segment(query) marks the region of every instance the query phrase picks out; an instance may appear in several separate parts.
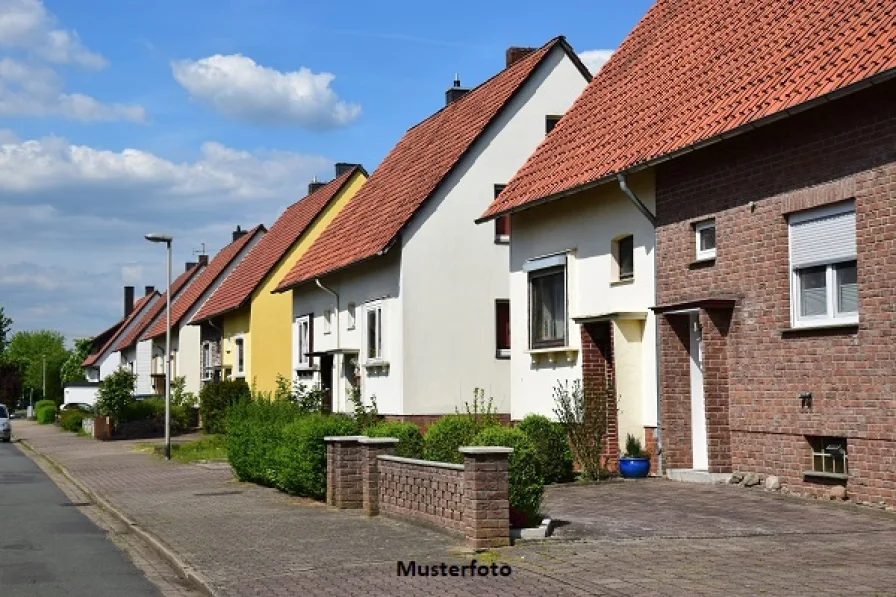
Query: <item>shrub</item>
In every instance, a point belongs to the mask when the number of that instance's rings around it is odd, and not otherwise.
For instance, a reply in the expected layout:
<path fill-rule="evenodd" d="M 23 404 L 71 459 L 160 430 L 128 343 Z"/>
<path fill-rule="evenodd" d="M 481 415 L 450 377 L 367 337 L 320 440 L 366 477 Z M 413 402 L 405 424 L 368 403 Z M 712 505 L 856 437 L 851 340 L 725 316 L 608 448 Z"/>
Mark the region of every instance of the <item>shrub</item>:
<path fill-rule="evenodd" d="M 369 407 L 364 404 L 364 400 L 361 396 L 360 388 L 356 385 L 353 389 L 348 390 L 348 399 L 353 405 L 353 417 L 362 432 L 363 431 L 377 424 L 379 420 L 378 410 L 375 396 L 371 396 L 370 401 L 371 403 Z"/>
<path fill-rule="evenodd" d="M 414 423 L 394 422 L 381 422 L 366 429 L 364 433 L 371 437 L 389 437 L 396 438 L 400 440 L 395 449 L 395 455 L 408 458 L 422 459 L 424 455 L 424 442 L 423 437 L 418 427 Z"/>
<path fill-rule="evenodd" d="M 55 401 L 47 399 L 37 401 L 34 405 L 34 411 L 35 413 L 40 409 L 45 406 L 49 406 L 56 407 Z"/>
<path fill-rule="evenodd" d="M 493 399 L 491 396 L 486 402 L 484 389 L 480 388 L 475 388 L 473 392 L 474 395 L 472 404 L 466 401 L 464 405 L 465 412 L 461 413 L 456 407 L 455 410 L 456 414 L 465 416 L 473 421 L 477 429 L 481 430 L 487 427 L 500 424 L 497 416 L 497 412 L 493 405 Z"/>
<path fill-rule="evenodd" d="M 225 433 L 226 429 L 227 413 L 232 406 L 249 400 L 251 393 L 250 387 L 243 379 L 213 381 L 203 387 L 200 393 L 200 415 L 202 419 L 204 430 L 208 433 Z"/>
<path fill-rule="evenodd" d="M 649 455 L 642 447 L 640 439 L 631 434 L 627 434 L 624 457 L 639 458 L 649 457 Z"/>
<path fill-rule="evenodd" d="M 424 456 L 425 460 L 459 463 L 463 463 L 463 456 L 458 451 L 459 447 L 472 445 L 473 440 L 479 432 L 484 430 L 474 418 L 463 415 L 446 415 L 428 428 L 424 440 Z M 496 427 L 496 425 L 488 425 L 486 429 Z"/>
<path fill-rule="evenodd" d="M 165 403 L 164 398 L 148 398 L 143 400 L 135 401 L 125 406 L 117 420 L 121 423 L 135 423 L 142 422 L 146 425 L 121 426 L 124 435 L 135 434 L 140 435 L 164 433 L 165 411 Z M 189 426 L 189 415 L 188 410 L 193 408 L 172 404 L 170 408 L 170 432 L 175 435 L 187 430 Z"/>
<path fill-rule="evenodd" d="M 567 436 L 572 451 L 576 459 L 581 465 L 586 479 L 595 481 L 599 480 L 602 468 L 603 442 L 608 430 L 609 416 L 615 409 L 615 391 L 612 385 L 608 383 L 602 387 L 590 383 L 582 385 L 581 380 L 576 380 L 570 390 L 568 383 L 560 383 L 554 388 L 555 413 Z"/>
<path fill-rule="evenodd" d="M 196 396 L 191 392 L 185 391 L 186 380 L 185 376 L 177 376 L 172 379 L 170 394 L 171 406 L 185 406 L 183 407 L 194 406 L 196 403 Z"/>
<path fill-rule="evenodd" d="M 120 368 L 101 381 L 97 394 L 97 402 L 95 408 L 97 414 L 104 416 L 110 416 L 119 421 L 123 411 L 131 404 L 135 402 L 134 391 L 137 379 L 136 374 L 124 368 Z"/>
<path fill-rule="evenodd" d="M 488 446 L 501 446 L 513 448 L 508 464 L 509 482 L 509 501 L 511 509 L 511 519 L 526 524 L 537 524 L 540 520 L 539 515 L 544 489 L 543 477 L 539 467 L 539 459 L 535 445 L 523 431 L 519 429 L 491 426 L 482 431 L 474 438 L 473 445 Z"/>
<path fill-rule="evenodd" d="M 316 499 L 324 499 L 326 495 L 326 447 L 323 437 L 332 436 L 354 435 L 358 433 L 358 424 L 348 416 L 340 414 L 332 415 L 313 414 L 301 416 L 282 430 L 282 440 L 276 453 L 277 487 L 286 492 Z"/>
<path fill-rule="evenodd" d="M 55 404 L 45 404 L 36 410 L 36 421 L 41 424 L 51 424 L 55 422 L 57 410 Z"/>
<path fill-rule="evenodd" d="M 60 416 L 60 427 L 64 430 L 71 432 L 76 432 L 82 428 L 82 422 L 85 417 L 84 413 L 78 410 L 64 410 Z"/>
<path fill-rule="evenodd" d="M 237 477 L 242 481 L 247 481 L 269 486 L 277 486 L 277 452 L 282 442 L 283 429 L 299 417 L 300 413 L 294 405 L 288 402 L 267 402 L 241 401 L 230 407 L 227 412 L 226 426 L 228 431 L 226 440 L 228 459 Z"/>
<path fill-rule="evenodd" d="M 570 481 L 573 477 L 573 458 L 563 428 L 560 424 L 540 415 L 530 414 L 521 421 L 518 428 L 526 434 L 535 446 L 536 452 L 545 483 L 554 483 Z"/>

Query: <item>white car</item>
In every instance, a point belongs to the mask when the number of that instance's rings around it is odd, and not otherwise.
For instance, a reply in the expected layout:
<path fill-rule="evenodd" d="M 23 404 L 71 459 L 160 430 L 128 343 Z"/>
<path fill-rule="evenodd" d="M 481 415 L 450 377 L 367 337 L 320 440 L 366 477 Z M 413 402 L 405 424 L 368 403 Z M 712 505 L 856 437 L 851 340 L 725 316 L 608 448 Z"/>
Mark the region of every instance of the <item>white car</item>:
<path fill-rule="evenodd" d="M 0 438 L 4 442 L 11 442 L 11 425 L 10 420 L 11 416 L 6 406 L 1 404 L 0 405 Z"/>

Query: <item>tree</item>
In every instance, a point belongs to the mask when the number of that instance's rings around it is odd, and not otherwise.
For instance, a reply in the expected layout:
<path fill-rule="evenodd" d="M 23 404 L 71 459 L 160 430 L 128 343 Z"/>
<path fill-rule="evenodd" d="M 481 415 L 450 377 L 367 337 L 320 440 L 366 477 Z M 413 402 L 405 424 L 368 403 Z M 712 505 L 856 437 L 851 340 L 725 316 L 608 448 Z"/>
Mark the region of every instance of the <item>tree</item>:
<path fill-rule="evenodd" d="M 9 335 L 13 321 L 5 315 L 3 307 L 0 305 L 0 353 L 2 355 L 8 343 Z"/>
<path fill-rule="evenodd" d="M 24 364 L 23 379 L 23 385 L 26 395 L 32 388 L 35 392 L 35 396 L 42 394 L 43 382 L 43 359 L 46 358 L 46 396 L 40 397 L 54 400 L 58 403 L 62 401 L 63 396 L 60 375 L 61 367 L 68 357 L 68 352 L 64 346 L 64 338 L 61 333 L 49 330 L 39 331 L 21 331 L 13 334 L 3 356 Z"/>
<path fill-rule="evenodd" d="M 61 371 L 61 380 L 63 384 L 68 383 L 86 381 L 87 378 L 81 365 L 89 354 L 92 343 L 92 338 L 75 339 L 75 348 L 68 352 L 69 356 L 63 364 Z"/>
<path fill-rule="evenodd" d="M 110 416 L 117 419 L 128 405 L 135 401 L 134 393 L 137 379 L 135 374 L 124 368 L 120 368 L 102 380 L 97 394 L 96 413 L 105 416 Z"/>

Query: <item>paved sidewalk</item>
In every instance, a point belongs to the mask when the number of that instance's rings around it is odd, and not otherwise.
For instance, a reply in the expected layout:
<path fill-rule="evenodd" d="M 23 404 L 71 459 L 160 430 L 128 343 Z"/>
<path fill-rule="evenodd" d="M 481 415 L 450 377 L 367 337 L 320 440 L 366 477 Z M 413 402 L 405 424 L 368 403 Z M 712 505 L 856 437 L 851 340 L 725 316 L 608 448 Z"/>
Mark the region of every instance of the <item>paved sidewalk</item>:
<path fill-rule="evenodd" d="M 233 480 L 228 469 L 171 463 L 130 449 L 131 442 L 98 442 L 31 423 L 17 422 L 14 433 L 67 469 L 78 480 L 113 504 L 200 572 L 215 592 L 222 595 L 593 595 L 896 595 L 896 522 L 894 518 L 755 494 L 737 493 L 738 489 L 698 487 L 657 480 L 637 485 L 616 484 L 551 489 L 545 506 L 550 513 L 571 523 L 558 530 L 563 540 L 518 546 L 480 557 L 513 566 L 510 578 L 397 578 L 395 562 L 415 560 L 419 563 L 470 563 L 459 539 L 380 517 L 371 519 Z"/>

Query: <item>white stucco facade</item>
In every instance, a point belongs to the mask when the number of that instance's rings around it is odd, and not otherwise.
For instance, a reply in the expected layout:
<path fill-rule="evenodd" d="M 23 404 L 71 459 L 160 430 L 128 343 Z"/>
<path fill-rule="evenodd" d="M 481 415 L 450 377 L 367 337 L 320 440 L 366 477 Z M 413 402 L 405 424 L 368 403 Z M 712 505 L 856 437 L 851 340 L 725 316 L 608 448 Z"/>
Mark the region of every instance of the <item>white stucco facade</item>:
<path fill-rule="evenodd" d="M 654 304 L 654 277 L 655 239 L 653 226 L 614 182 L 515 214 L 512 218 L 510 273 L 512 355 L 511 360 L 512 419 L 521 419 L 531 412 L 553 417 L 554 403 L 553 391 L 558 382 L 572 382 L 583 377 L 581 323 L 610 321 L 613 344 L 620 445 L 628 432 L 644 440 L 644 427 L 655 427 L 657 418 L 655 318 L 650 309 Z M 550 255 L 566 255 L 566 347 L 540 350 L 531 349 L 529 299 L 531 269 L 538 259 Z M 633 237 L 634 274 L 631 280 L 619 281 L 613 242 L 628 235 Z M 629 186 L 651 212 L 655 213 L 655 197 L 652 171 L 629 177 Z"/>
<path fill-rule="evenodd" d="M 588 82 L 572 60 L 557 45 L 406 225 L 397 243 L 384 255 L 320 280 L 339 295 L 340 348 L 361 349 L 359 362 L 363 397 L 376 396 L 379 413 L 395 415 L 429 415 L 451 413 L 473 399 L 474 389 L 482 388 L 500 413 L 510 412 L 511 361 L 496 354 L 496 301 L 511 299 L 508 270 L 510 253 L 508 244 L 496 242 L 494 225 L 478 225 L 474 222 L 495 197 L 495 185 L 505 185 L 545 137 L 547 116 L 563 115 Z M 322 309 L 334 307 L 334 299 L 309 282 L 294 291 L 294 317 L 314 313 L 314 351 L 335 348 L 335 337 L 324 337 Z M 367 367 L 365 305 L 383 298 L 383 363 Z M 349 303 L 356 305 L 356 329 L 347 329 Z M 336 407 L 340 409 L 346 381 L 336 382 Z M 340 373 L 343 367 L 337 362 L 333 368 Z"/>

